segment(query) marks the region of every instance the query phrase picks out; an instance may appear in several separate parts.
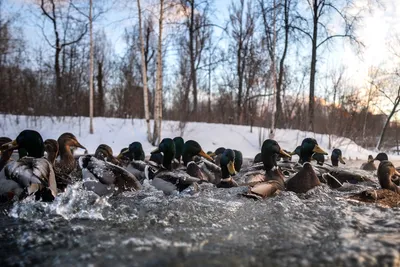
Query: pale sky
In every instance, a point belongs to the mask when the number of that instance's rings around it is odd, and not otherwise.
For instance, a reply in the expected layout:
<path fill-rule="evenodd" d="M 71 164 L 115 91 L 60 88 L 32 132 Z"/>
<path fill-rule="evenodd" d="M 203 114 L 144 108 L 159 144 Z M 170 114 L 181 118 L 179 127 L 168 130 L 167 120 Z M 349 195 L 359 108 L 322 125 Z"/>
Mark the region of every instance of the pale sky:
<path fill-rule="evenodd" d="M 365 84 L 368 74 L 369 67 L 374 66 L 387 65 L 393 62 L 393 56 L 388 50 L 388 44 L 391 37 L 400 31 L 400 0 L 379 0 L 384 6 L 378 10 L 376 7 L 372 13 L 365 14 L 365 19 L 361 22 L 361 26 L 357 29 L 357 34 L 365 46 L 361 55 L 357 55 L 348 42 L 336 41 L 332 49 L 328 51 L 320 52 L 323 56 L 318 62 L 318 70 L 319 74 L 326 72 L 343 64 L 347 69 L 347 75 L 351 83 L 358 85 Z M 130 1 L 133 9 L 125 7 L 109 11 L 106 16 L 95 24 L 95 29 L 103 28 L 108 36 L 116 51 L 121 54 L 125 50 L 125 45 L 122 38 L 125 27 L 129 27 L 133 24 L 132 20 L 124 19 L 128 17 L 136 18 L 137 14 L 136 7 L 136 1 Z M 5 0 L 6 6 L 12 6 L 12 12 L 18 11 L 21 15 L 22 21 L 20 26 L 24 31 L 24 35 L 26 39 L 36 46 L 47 46 L 43 39 L 42 33 L 36 24 L 32 14 L 39 14 L 38 7 L 32 7 L 32 5 L 23 5 L 24 0 Z M 214 4 L 216 18 L 214 20 L 216 24 L 223 25 L 228 16 L 228 7 L 232 0 L 216 0 Z M 363 5 L 370 0 L 358 0 L 357 5 Z M 3 8 L 2 12 L 11 12 Z"/>

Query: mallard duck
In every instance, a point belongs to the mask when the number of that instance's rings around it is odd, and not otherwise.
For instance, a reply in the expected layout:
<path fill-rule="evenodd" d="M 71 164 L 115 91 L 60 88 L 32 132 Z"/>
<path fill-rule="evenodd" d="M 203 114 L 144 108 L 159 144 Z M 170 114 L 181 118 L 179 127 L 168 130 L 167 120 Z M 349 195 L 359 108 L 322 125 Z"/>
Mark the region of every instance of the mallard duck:
<path fill-rule="evenodd" d="M 311 160 L 315 160 L 316 161 L 318 165 L 323 166 L 324 162 L 325 162 L 325 158 L 324 154 L 318 153 L 313 153 L 311 157 Z M 300 156 L 301 154 L 301 146 L 297 146 L 295 150 L 289 154 L 292 156 L 293 155 L 297 155 L 299 158 L 298 163 L 302 164 L 304 163 L 302 157 Z"/>
<path fill-rule="evenodd" d="M 225 147 L 220 147 L 215 150 L 215 151 L 210 154 L 209 154 L 211 158 L 212 158 L 214 163 L 218 166 L 220 165 L 220 158 L 224 151 L 225 151 Z"/>
<path fill-rule="evenodd" d="M 339 164 L 339 160 L 340 162 L 340 163 L 345 164 L 347 163 L 343 160 L 342 155 L 342 151 L 339 149 L 333 149 L 331 156 L 331 160 L 332 166 L 337 167 Z"/>
<path fill-rule="evenodd" d="M 120 166 L 120 162 L 113 156 L 113 151 L 111 147 L 105 144 L 102 144 L 98 146 L 94 154 L 94 156 L 98 159 L 105 161 L 110 162 L 116 165 Z"/>
<path fill-rule="evenodd" d="M 351 199 L 364 202 L 375 203 L 381 206 L 388 207 L 400 207 L 400 188 L 391 181 L 395 175 L 400 176 L 400 174 L 395 168 L 391 162 L 387 160 L 382 160 L 379 166 L 377 171 L 378 177 L 379 182 L 382 189 L 372 190 L 367 190 L 350 197 Z"/>
<path fill-rule="evenodd" d="M 108 158 L 104 156 L 104 145 L 100 145 L 96 151 L 103 151 L 103 152 L 95 153 L 95 156 L 87 155 L 81 156 L 79 159 L 79 164 L 81 168 L 89 172 L 97 181 L 85 181 L 84 186 L 89 189 L 93 191 L 99 195 L 107 194 L 111 192 L 118 193 L 125 191 L 135 191 L 141 189 L 141 185 L 136 177 L 132 174 L 123 168 L 105 160 L 103 160 Z"/>
<path fill-rule="evenodd" d="M 279 168 L 277 168 L 277 161 L 276 163 L 277 155 L 279 154 L 285 157 L 290 157 L 290 155 L 281 149 L 279 145 L 276 141 L 271 139 L 266 139 L 263 143 L 261 151 L 263 166 L 264 166 L 265 174 L 263 178 L 263 182 L 254 185 L 249 187 L 249 191 L 243 195 L 245 196 L 258 199 L 267 197 L 272 196 L 276 194 L 280 191 L 285 190 L 284 176 Z"/>
<path fill-rule="evenodd" d="M 382 160 L 380 164 L 379 165 L 377 173 L 379 182 L 381 186 L 383 189 L 387 189 L 397 193 L 398 194 L 400 194 L 400 188 L 392 182 L 392 180 L 396 174 L 399 178 L 400 174 L 391 162 L 387 160 Z"/>
<path fill-rule="evenodd" d="M 367 162 L 362 164 L 360 168 L 363 170 L 370 171 L 375 171 L 376 169 L 376 167 L 374 163 L 374 159 L 372 155 L 370 155 L 368 156 L 368 160 Z"/>
<path fill-rule="evenodd" d="M 145 159 L 145 154 L 143 150 L 142 144 L 139 142 L 134 142 L 130 144 L 128 148 L 123 148 L 117 158 L 119 159 L 125 157 L 129 159 L 129 161 L 137 160 L 144 161 Z"/>
<path fill-rule="evenodd" d="M 236 167 L 235 165 L 237 152 L 236 154 L 234 150 L 229 149 L 225 149 L 220 158 L 220 178 L 218 184 L 217 182 L 217 187 L 222 188 L 227 188 L 234 187 L 238 186 L 237 182 L 232 178 L 236 173 Z"/>
<path fill-rule="evenodd" d="M 60 171 L 66 174 L 69 174 L 76 170 L 77 166 L 77 163 L 74 156 L 72 152 L 72 150 L 76 148 L 80 148 L 85 150 L 85 153 L 87 153 L 87 149 L 82 145 L 79 142 L 75 136 L 71 133 L 63 133 L 57 140 L 59 148 L 59 152 L 60 160 L 59 162 L 56 162 L 55 167 L 56 171 Z"/>
<path fill-rule="evenodd" d="M 172 171 L 172 162 L 175 157 L 175 145 L 174 141 L 170 138 L 164 138 L 156 149 L 150 153 L 163 153 L 163 160 L 162 164 L 158 170 L 148 165 L 145 167 L 145 171 L 146 177 L 152 181 L 152 185 L 156 188 L 163 191 L 166 194 L 171 194 L 174 190 L 182 191 L 191 185 L 202 181 L 199 178 L 193 177 L 188 174 L 184 171 L 180 171 L 178 170 Z M 190 156 L 186 154 L 193 150 L 190 149 L 184 149 L 183 154 L 183 158 Z"/>
<path fill-rule="evenodd" d="M 312 138 L 307 138 L 302 141 L 300 152 L 300 161 L 304 162 L 303 166 L 297 174 L 296 174 L 286 182 L 286 190 L 291 191 L 298 193 L 304 193 L 318 185 L 320 185 L 320 182 L 314 171 L 314 170 L 310 163 L 312 154 L 315 153 L 319 153 L 324 155 L 328 155 L 325 151 L 320 148 L 316 140 Z"/>
<path fill-rule="evenodd" d="M 204 152 L 201 147 L 200 144 L 193 140 L 188 140 L 190 141 L 185 142 L 182 155 L 183 160 L 185 167 L 191 161 L 193 161 L 193 158 L 196 156 L 200 156 L 213 162 L 213 158 Z"/>
<path fill-rule="evenodd" d="M 21 154 L 26 154 L 26 156 L 16 161 L 10 162 L 5 166 L 5 176 L 9 179 L 14 180 L 24 192 L 20 197 L 23 197 L 27 195 L 35 194 L 36 200 L 42 199 L 44 201 L 53 201 L 57 193 L 57 188 L 54 170 L 50 162 L 44 158 L 44 145 L 42 137 L 37 131 L 29 130 L 23 130 L 15 140 L 4 144 L 0 147 L 3 156 L 5 152 L 18 149 Z"/>

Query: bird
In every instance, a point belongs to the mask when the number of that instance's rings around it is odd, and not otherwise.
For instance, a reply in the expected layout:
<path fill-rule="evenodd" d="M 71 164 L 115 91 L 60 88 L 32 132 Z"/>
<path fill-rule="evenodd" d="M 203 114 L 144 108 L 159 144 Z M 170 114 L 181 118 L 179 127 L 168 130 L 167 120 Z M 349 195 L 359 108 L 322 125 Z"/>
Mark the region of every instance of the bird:
<path fill-rule="evenodd" d="M 343 159 L 342 156 L 342 152 L 341 150 L 336 148 L 337 149 L 333 149 L 331 156 L 331 160 L 332 166 L 337 167 L 339 162 L 343 164 L 347 164 L 346 163 Z"/>
<path fill-rule="evenodd" d="M 176 159 L 178 164 L 180 164 L 182 156 L 184 145 L 184 139 L 181 137 L 175 137 L 173 140 L 173 141 L 175 145 L 175 159 Z"/>
<path fill-rule="evenodd" d="M 204 152 L 202 148 L 199 143 L 193 140 L 189 140 L 185 142 L 182 154 L 182 158 L 185 166 L 191 161 L 193 161 L 195 156 L 199 156 L 204 158 L 212 162 L 214 162 L 213 158 Z"/>
<path fill-rule="evenodd" d="M 43 158 L 44 154 L 44 143 L 41 135 L 37 131 L 31 130 L 24 130 L 18 135 L 16 139 L 10 142 L 3 144 L 0 148 L 2 152 L 2 157 L 7 151 L 11 151 L 18 149 L 21 158 L 16 161 L 9 162 L 4 168 L 6 178 L 16 182 L 22 191 L 18 198 L 22 198 L 34 194 L 36 200 L 41 200 L 46 202 L 50 202 L 54 200 L 57 194 L 57 188 L 55 175 L 53 167 L 47 159 Z"/>
<path fill-rule="evenodd" d="M 286 188 L 288 191 L 292 191 L 296 193 L 304 193 L 316 186 L 320 185 L 320 181 L 316 175 L 314 170 L 310 163 L 312 154 L 315 153 L 319 153 L 324 155 L 328 154 L 322 149 L 321 149 L 316 140 L 312 138 L 305 138 L 302 142 L 300 152 L 300 160 L 303 164 L 302 168 L 291 178 L 286 182 Z"/>
<path fill-rule="evenodd" d="M 380 153 L 376 154 L 378 155 L 373 159 L 376 160 L 380 161 L 387 160 L 388 160 L 388 155 L 386 153 L 382 152 Z"/>
<path fill-rule="evenodd" d="M 141 189 L 141 184 L 135 176 L 123 168 L 107 160 L 108 153 L 112 154 L 112 149 L 102 143 L 97 149 L 95 155 L 84 155 L 79 158 L 79 164 L 83 171 L 89 172 L 91 177 L 95 177 L 95 181 L 84 181 L 84 187 L 89 189 L 100 195 L 108 194 L 110 191 L 116 194 L 126 191 L 136 191 Z M 108 150 L 107 154 L 104 153 Z"/>
<path fill-rule="evenodd" d="M 392 181 L 395 175 L 399 177 L 400 177 L 400 173 L 399 173 L 391 162 L 387 160 L 382 160 L 379 165 L 377 173 L 380 186 L 384 189 L 387 189 L 392 191 L 398 194 L 400 194 L 400 188 L 395 184 Z"/>
<path fill-rule="evenodd" d="M 376 169 L 376 167 L 374 163 L 374 159 L 372 155 L 370 155 L 368 156 L 368 160 L 367 162 L 362 164 L 360 168 L 363 170 L 370 171 L 375 171 Z"/>
<path fill-rule="evenodd" d="M 225 149 L 220 158 L 220 178 L 217 184 L 215 185 L 219 188 L 222 188 L 237 187 L 238 185 L 236 181 L 232 178 L 236 173 L 236 169 L 235 162 L 237 153 L 233 150 L 229 149 Z"/>
<path fill-rule="evenodd" d="M 261 155 L 265 173 L 264 172 L 263 178 L 260 182 L 250 186 L 248 192 L 242 195 L 252 198 L 260 199 L 272 196 L 285 189 L 284 175 L 281 171 L 277 166 L 276 160 L 278 155 L 285 157 L 290 157 L 290 155 L 281 149 L 279 145 L 276 141 L 271 139 L 266 139 L 263 143 L 261 150 Z"/>
<path fill-rule="evenodd" d="M 145 159 L 145 154 L 141 143 L 136 141 L 132 143 L 131 143 L 128 148 L 126 148 L 122 149 L 120 153 L 117 157 L 119 159 L 125 157 L 129 159 L 129 161 L 138 160 L 144 161 Z"/>

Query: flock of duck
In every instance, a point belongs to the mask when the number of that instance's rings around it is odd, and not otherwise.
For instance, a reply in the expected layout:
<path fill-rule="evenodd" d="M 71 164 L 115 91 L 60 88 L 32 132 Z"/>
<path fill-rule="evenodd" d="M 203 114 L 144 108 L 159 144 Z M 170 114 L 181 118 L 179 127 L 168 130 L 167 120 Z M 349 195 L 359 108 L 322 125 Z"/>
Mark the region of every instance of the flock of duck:
<path fill-rule="evenodd" d="M 241 151 L 222 147 L 205 153 L 198 142 L 191 140 L 185 142 L 181 137 L 163 139 L 147 161 L 140 142 L 134 142 L 122 150 L 118 156 L 114 158 L 112 149 L 106 144 L 99 145 L 94 154 L 90 155 L 73 134 L 64 132 L 57 140 L 51 139 L 43 140 L 39 132 L 31 130 L 23 130 L 14 141 L 6 137 L 0 137 L 0 202 L 18 201 L 32 195 L 38 201 L 51 202 L 70 185 L 82 180 L 83 189 L 90 190 L 101 196 L 118 194 L 124 191 L 135 191 L 141 189 L 145 179 L 154 187 L 168 195 L 190 189 L 195 191 L 199 190 L 199 184 L 207 184 L 220 188 L 244 186 L 248 189 L 240 196 L 256 199 L 261 199 L 273 196 L 284 190 L 299 193 L 304 193 L 324 183 L 333 188 L 341 187 L 345 183 L 370 183 L 370 179 L 351 170 L 338 167 L 339 163 L 346 164 L 339 149 L 333 149 L 330 164 L 324 162 L 326 153 L 313 138 L 305 138 L 293 152 L 283 150 L 276 141 L 269 139 L 264 141 L 260 153 L 256 155 L 253 161 L 245 166 Z M 369 202 L 383 202 L 390 206 L 394 206 L 400 204 L 400 189 L 397 185 L 400 175 L 385 153 L 379 153 L 375 158 L 369 156 L 368 161 L 362 165 L 361 169 L 376 172 L 375 160 L 381 161 L 376 171 L 380 188 L 373 184 L 371 189 L 355 195 L 353 199 Z M 85 150 L 84 155 L 77 157 L 73 153 L 78 147 Z M 293 162 L 291 158 L 296 154 L 300 157 L 298 162 Z M 310 164 L 314 159 L 318 164 Z"/>

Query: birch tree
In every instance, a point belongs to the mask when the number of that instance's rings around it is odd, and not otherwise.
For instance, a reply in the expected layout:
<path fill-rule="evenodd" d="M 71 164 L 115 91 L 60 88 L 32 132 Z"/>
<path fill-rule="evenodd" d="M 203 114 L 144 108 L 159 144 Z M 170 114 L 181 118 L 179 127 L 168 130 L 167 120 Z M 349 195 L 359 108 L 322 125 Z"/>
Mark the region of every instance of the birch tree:
<path fill-rule="evenodd" d="M 161 135 L 162 113 L 162 98 L 163 94 L 162 71 L 162 42 L 163 22 L 164 4 L 164 0 L 160 0 L 159 28 L 157 59 L 156 66 L 157 66 L 156 75 L 156 88 L 154 104 L 154 125 L 152 145 L 158 144 L 161 140 Z"/>
<path fill-rule="evenodd" d="M 150 124 L 149 105 L 148 96 L 147 75 L 147 67 L 145 54 L 145 50 L 143 37 L 142 20 L 142 12 L 140 4 L 140 0 L 137 0 L 138 13 L 139 23 L 139 34 L 141 53 L 141 59 L 143 87 L 143 95 L 144 107 L 145 117 L 147 128 L 147 138 L 150 143 L 151 141 L 151 129 Z"/>
<path fill-rule="evenodd" d="M 93 33 L 93 20 L 92 13 L 93 5 L 92 0 L 89 0 L 89 17 L 88 15 L 89 20 L 90 40 L 90 58 L 89 69 L 90 67 L 89 74 L 89 112 L 90 120 L 89 133 L 92 134 L 94 133 L 93 124 L 93 112 L 94 106 L 93 104 L 94 100 L 93 79 L 94 74 L 93 76 L 94 71 L 93 69 L 94 64 Z"/>

